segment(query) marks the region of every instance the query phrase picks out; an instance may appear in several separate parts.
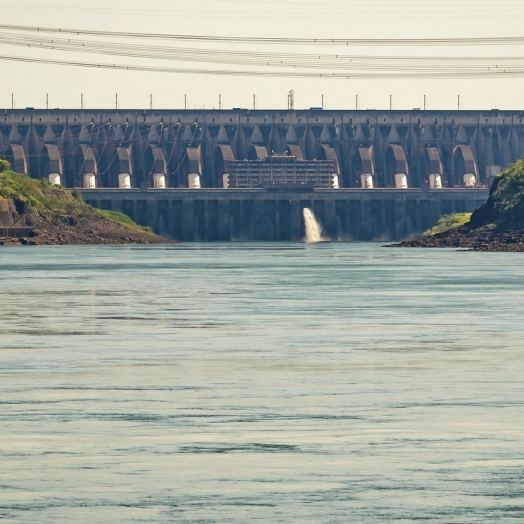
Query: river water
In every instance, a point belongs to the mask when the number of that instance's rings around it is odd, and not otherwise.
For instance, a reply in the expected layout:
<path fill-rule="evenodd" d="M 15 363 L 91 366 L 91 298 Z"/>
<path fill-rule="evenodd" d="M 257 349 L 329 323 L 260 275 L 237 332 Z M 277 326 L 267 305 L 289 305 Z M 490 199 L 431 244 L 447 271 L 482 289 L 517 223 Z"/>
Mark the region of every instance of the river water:
<path fill-rule="evenodd" d="M 382 522 L 507 523 L 524 521 L 524 265 L 520 254 L 385 249 L 375 244 L 242 244 L 238 243 L 145 247 L 75 247 L 1 248 L 0 259 L 0 520 L 16 523 L 377 523 Z"/>

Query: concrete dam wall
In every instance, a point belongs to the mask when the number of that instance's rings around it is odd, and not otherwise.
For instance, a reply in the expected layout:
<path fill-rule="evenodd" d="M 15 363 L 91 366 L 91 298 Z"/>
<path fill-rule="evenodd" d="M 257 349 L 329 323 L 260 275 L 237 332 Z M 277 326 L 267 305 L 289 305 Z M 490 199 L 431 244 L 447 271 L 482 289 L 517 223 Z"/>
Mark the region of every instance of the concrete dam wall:
<path fill-rule="evenodd" d="M 294 191 L 278 188 L 277 190 L 177 189 L 120 190 L 116 189 L 82 190 L 84 200 L 95 207 L 123 212 L 141 224 L 151 226 L 157 233 L 186 241 L 301 241 L 305 236 L 303 208 L 310 208 L 322 227 L 324 236 L 330 239 L 345 241 L 395 240 L 419 233 L 432 226 L 440 216 L 456 212 L 470 212 L 487 200 L 488 189 L 445 189 L 432 191 L 384 189 L 365 190 L 357 189 Z"/>
<path fill-rule="evenodd" d="M 223 188 L 227 186 L 252 188 L 280 182 L 271 175 L 277 170 L 281 175 L 285 164 L 288 175 L 284 182 L 289 183 L 289 173 L 310 172 L 325 173 L 323 182 L 313 182 L 316 187 L 364 188 L 432 188 L 474 187 L 489 184 L 489 179 L 524 154 L 524 111 L 340 111 L 314 110 L 272 111 L 239 109 L 233 110 L 183 111 L 37 110 L 29 108 L 24 110 L 4 110 L 0 114 L 0 156 L 9 160 L 15 170 L 37 178 L 49 177 L 50 181 L 67 187 L 94 188 L 140 188 L 144 185 L 154 188 Z M 310 184 L 307 178 L 292 180 L 296 184 Z"/>

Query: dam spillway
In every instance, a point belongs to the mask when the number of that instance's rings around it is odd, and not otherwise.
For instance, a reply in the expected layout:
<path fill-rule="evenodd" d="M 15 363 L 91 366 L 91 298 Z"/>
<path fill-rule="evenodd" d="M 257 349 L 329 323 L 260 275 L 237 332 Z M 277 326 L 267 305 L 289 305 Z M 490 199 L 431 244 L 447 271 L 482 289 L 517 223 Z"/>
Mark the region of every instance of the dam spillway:
<path fill-rule="evenodd" d="M 300 218 L 303 208 L 310 207 L 331 237 L 362 239 L 393 239 L 423 230 L 444 213 L 472 210 L 485 200 L 490 183 L 499 172 L 524 154 L 524 111 L 473 111 L 285 110 L 44 110 L 28 108 L 0 112 L 0 156 L 9 160 L 16 171 L 81 189 L 86 200 L 102 207 L 123 211 L 142 223 L 181 239 L 293 239 L 302 235 Z"/>

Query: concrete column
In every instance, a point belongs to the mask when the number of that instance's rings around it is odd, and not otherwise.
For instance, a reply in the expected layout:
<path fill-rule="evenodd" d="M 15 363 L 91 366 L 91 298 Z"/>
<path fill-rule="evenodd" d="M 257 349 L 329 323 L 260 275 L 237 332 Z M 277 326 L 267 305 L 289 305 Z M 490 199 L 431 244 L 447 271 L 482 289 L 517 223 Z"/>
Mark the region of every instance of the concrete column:
<path fill-rule="evenodd" d="M 246 226 L 244 212 L 244 200 L 240 200 L 239 209 L 238 220 L 235 216 L 236 233 L 242 240 L 248 237 L 249 233 Z"/>
<path fill-rule="evenodd" d="M 120 212 L 122 212 L 122 200 L 119 198 L 115 198 L 113 201 L 113 210 Z"/>
<path fill-rule="evenodd" d="M 285 217 L 281 217 L 281 215 L 280 200 L 275 200 L 274 203 L 275 203 L 274 224 L 274 228 L 275 240 L 280 241 L 284 239 L 282 238 L 281 237 L 281 231 L 280 224 L 282 219 L 283 222 L 284 218 Z"/>
<path fill-rule="evenodd" d="M 367 241 L 372 240 L 372 233 L 373 229 L 372 225 L 373 215 L 372 216 L 371 202 L 368 200 L 361 200 L 361 214 L 360 218 L 361 228 L 360 239 Z"/>
<path fill-rule="evenodd" d="M 434 200 L 428 199 L 424 199 L 419 201 L 420 205 L 419 214 L 420 218 L 421 230 L 424 231 L 428 229 L 434 225 L 438 221 L 437 202 Z"/>
<path fill-rule="evenodd" d="M 171 206 L 170 219 L 169 226 L 173 236 L 175 239 L 182 240 L 184 239 L 183 226 L 184 226 L 183 207 L 183 202 L 181 199 L 171 200 Z"/>
<path fill-rule="evenodd" d="M 395 240 L 397 238 L 396 231 L 395 200 L 391 199 L 384 200 L 384 232 L 385 238 L 389 241 Z"/>
<path fill-rule="evenodd" d="M 194 200 L 194 241 L 206 241 L 206 201 L 199 198 Z"/>
<path fill-rule="evenodd" d="M 229 219 L 230 213 L 229 214 L 230 207 L 229 198 L 221 198 L 218 202 L 218 210 L 219 232 L 219 241 L 230 241 Z"/>
<path fill-rule="evenodd" d="M 247 240 L 253 240 L 253 215 L 254 213 L 253 200 L 250 198 L 242 201 L 243 216 L 244 224 L 244 232 Z"/>
<path fill-rule="evenodd" d="M 257 199 L 254 202 L 254 240 L 261 241 L 265 239 L 265 232 L 266 228 L 265 219 L 265 201 Z"/>
<path fill-rule="evenodd" d="M 267 199 L 264 202 L 264 234 L 263 238 L 266 240 L 278 240 L 277 214 L 278 210 L 278 200 L 265 198 Z"/>
<path fill-rule="evenodd" d="M 194 241 L 194 228 L 195 224 L 194 215 L 194 199 L 185 199 L 183 202 L 183 241 Z"/>
<path fill-rule="evenodd" d="M 146 225 L 153 228 L 153 229 L 157 234 L 159 233 L 160 217 L 158 202 L 156 198 L 151 198 L 153 199 L 148 199 L 147 219 Z"/>
<path fill-rule="evenodd" d="M 302 240 L 301 223 L 302 218 L 301 214 L 302 212 L 299 200 L 295 198 L 289 201 L 289 219 L 290 241 L 298 241 Z"/>
<path fill-rule="evenodd" d="M 325 228 L 325 235 L 330 238 L 336 239 L 337 230 L 336 219 L 336 203 L 333 198 L 329 197 L 324 202 Z"/>
<path fill-rule="evenodd" d="M 231 240 L 239 240 L 243 238 L 243 215 L 242 206 L 243 202 L 237 198 L 230 200 L 229 215 L 232 219 L 232 228 L 229 234 L 232 236 Z"/>
<path fill-rule="evenodd" d="M 290 241 L 290 199 L 279 200 L 279 214 L 280 212 L 279 221 L 279 235 L 283 241 Z"/>
<path fill-rule="evenodd" d="M 395 231 L 396 241 L 406 237 L 407 233 L 407 216 L 406 203 L 404 198 L 399 198 L 395 200 Z"/>
<path fill-rule="evenodd" d="M 209 223 L 208 200 L 205 200 L 204 203 L 203 217 L 204 221 L 204 237 L 205 241 L 209 241 Z"/>
<path fill-rule="evenodd" d="M 410 218 L 411 222 L 412 229 L 411 234 L 418 234 L 422 232 L 420 216 L 421 207 L 420 204 L 420 200 L 409 199 L 406 203 L 408 214 Z"/>
<path fill-rule="evenodd" d="M 128 200 L 127 198 L 122 201 L 122 212 L 130 217 L 131 219 L 135 220 L 136 216 L 135 200 L 130 198 Z"/>
<path fill-rule="evenodd" d="M 218 204 L 218 200 L 212 199 L 207 201 L 207 213 L 206 232 L 208 241 L 219 241 L 219 219 Z"/>

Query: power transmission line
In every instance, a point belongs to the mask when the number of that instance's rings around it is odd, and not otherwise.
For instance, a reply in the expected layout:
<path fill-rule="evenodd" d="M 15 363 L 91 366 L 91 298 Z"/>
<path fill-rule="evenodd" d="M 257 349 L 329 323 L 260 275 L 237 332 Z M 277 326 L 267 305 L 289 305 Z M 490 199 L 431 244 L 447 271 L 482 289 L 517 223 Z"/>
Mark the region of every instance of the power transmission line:
<path fill-rule="evenodd" d="M 415 47 L 426 46 L 485 46 L 508 45 L 524 45 L 524 36 L 489 37 L 471 38 L 466 37 L 452 38 L 372 39 L 307 38 L 285 37 L 245 37 L 223 36 L 187 35 L 159 33 L 143 33 L 61 28 L 0 24 L 0 29 L 14 31 L 44 33 L 99 36 L 125 38 L 192 41 L 197 42 L 216 42 L 248 44 L 295 45 L 309 45 L 316 46 L 320 45 L 341 46 L 411 46 Z"/>
<path fill-rule="evenodd" d="M 139 65 L 134 65 L 99 63 L 58 60 L 0 55 L 0 60 L 19 62 L 82 67 L 100 69 L 149 72 L 189 74 L 235 76 L 273 77 L 290 78 L 345 79 L 412 79 L 435 78 L 501 78 L 520 77 L 524 76 L 524 68 L 512 70 L 505 70 L 498 68 L 482 71 L 465 71 L 459 68 L 455 71 L 428 72 L 423 71 L 415 72 L 405 72 L 399 71 L 383 72 L 319 73 L 291 71 L 224 70 L 175 68 Z"/>

